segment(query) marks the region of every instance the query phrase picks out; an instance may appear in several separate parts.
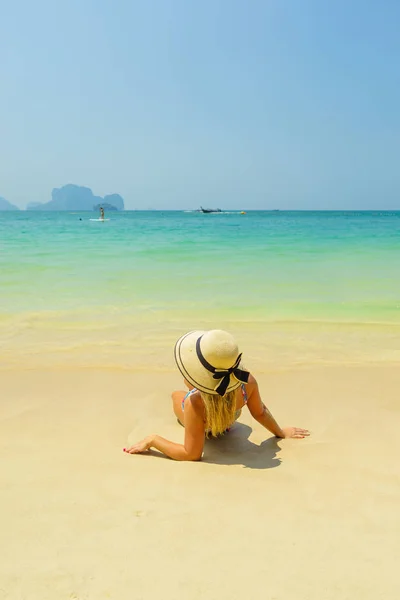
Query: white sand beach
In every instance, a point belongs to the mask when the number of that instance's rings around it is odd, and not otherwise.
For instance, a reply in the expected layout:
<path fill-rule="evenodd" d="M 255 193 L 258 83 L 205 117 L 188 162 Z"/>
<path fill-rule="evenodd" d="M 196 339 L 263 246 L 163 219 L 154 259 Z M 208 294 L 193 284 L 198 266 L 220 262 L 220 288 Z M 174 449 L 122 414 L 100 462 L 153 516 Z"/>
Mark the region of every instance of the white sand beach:
<path fill-rule="evenodd" d="M 267 374 L 258 378 L 264 400 L 280 423 L 310 428 L 312 435 L 309 439 L 284 441 L 273 438 L 243 411 L 241 420 L 224 438 L 207 442 L 202 463 L 180 463 L 157 456 L 131 456 L 121 452 L 124 445 L 154 431 L 179 442 L 184 434 L 171 413 L 169 391 L 182 385 L 178 374 L 87 370 L 5 370 L 1 372 L 1 483 L 0 500 L 1 532 L 0 599 L 5 600 L 148 600 L 156 598 L 175 599 L 241 600 L 245 597 L 262 600 L 368 600 L 398 598 L 398 559 L 400 527 L 399 408 L 400 372 L 397 367 L 336 367 L 301 368 Z"/>

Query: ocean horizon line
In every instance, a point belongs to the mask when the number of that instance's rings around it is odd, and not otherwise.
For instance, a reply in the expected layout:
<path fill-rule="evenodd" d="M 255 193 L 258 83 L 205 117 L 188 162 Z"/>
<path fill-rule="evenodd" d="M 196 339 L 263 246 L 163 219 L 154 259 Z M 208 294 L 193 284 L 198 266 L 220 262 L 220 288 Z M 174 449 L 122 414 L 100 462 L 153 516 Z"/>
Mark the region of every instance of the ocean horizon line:
<path fill-rule="evenodd" d="M 274 213 L 278 212 L 291 213 L 367 213 L 400 213 L 400 207 L 395 209 L 386 208 L 382 209 L 348 209 L 350 208 L 342 209 L 282 209 L 258 208 L 247 208 L 245 209 L 228 207 L 219 209 L 224 213 L 231 212 L 237 214 L 255 212 L 261 212 Z M 201 210 L 193 208 L 125 208 L 122 210 L 109 210 L 108 212 L 116 213 L 137 212 L 185 212 L 189 213 L 196 212 L 203 214 Z M 81 213 L 88 213 L 99 212 L 95 209 L 89 210 L 81 209 L 49 210 L 33 210 L 25 208 L 20 208 L 15 211 L 0 211 L 0 214 L 4 213 L 8 213 L 28 212 L 33 214 L 48 213 L 66 213 L 70 214 Z M 220 214 L 219 212 L 209 214 Z"/>

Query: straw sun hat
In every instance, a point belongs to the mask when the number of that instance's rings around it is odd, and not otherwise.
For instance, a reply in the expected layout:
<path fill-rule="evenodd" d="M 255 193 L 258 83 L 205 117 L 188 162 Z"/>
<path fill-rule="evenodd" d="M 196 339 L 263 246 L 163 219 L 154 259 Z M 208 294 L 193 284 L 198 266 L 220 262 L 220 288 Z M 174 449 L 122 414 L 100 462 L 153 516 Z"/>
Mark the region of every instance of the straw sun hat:
<path fill-rule="evenodd" d="M 238 347 L 233 337 L 227 332 L 220 330 L 212 330 L 208 331 L 192 331 L 185 334 L 177 341 L 174 351 L 176 363 L 184 378 L 192 385 L 199 390 L 211 394 L 218 394 L 222 396 L 238 387 L 242 382 L 247 383 L 249 375 L 247 371 L 240 368 L 241 354 L 239 354 Z"/>

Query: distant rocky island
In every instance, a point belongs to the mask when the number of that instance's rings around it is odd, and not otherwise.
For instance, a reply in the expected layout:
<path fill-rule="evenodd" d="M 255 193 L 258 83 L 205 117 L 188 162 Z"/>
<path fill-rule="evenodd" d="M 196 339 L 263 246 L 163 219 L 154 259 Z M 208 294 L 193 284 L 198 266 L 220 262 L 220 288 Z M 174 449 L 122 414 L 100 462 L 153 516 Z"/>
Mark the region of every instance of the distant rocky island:
<path fill-rule="evenodd" d="M 18 207 L 12 204 L 2 197 L 0 197 L 0 211 L 18 211 L 19 209 Z"/>
<path fill-rule="evenodd" d="M 95 196 L 90 188 L 85 187 L 72 184 L 68 184 L 60 188 L 53 189 L 52 194 L 52 198 L 49 202 L 45 203 L 32 202 L 27 205 L 27 210 L 44 211 L 85 211 L 98 210 L 101 206 L 106 210 L 124 210 L 124 199 L 118 194 L 107 195 L 103 198 L 99 196 Z"/>

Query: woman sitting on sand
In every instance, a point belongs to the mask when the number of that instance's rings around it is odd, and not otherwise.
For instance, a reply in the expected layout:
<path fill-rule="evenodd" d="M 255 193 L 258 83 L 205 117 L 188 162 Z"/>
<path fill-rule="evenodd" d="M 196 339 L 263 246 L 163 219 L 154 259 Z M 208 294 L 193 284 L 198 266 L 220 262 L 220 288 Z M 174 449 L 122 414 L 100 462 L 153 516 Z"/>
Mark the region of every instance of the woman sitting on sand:
<path fill-rule="evenodd" d="M 219 330 L 205 331 L 192 331 L 181 337 L 175 345 L 175 359 L 189 392 L 179 391 L 172 392 L 173 409 L 176 416 L 185 429 L 184 444 L 178 444 L 156 435 L 151 435 L 123 451 L 133 454 L 142 453 L 153 448 L 176 460 L 200 460 L 203 452 L 205 437 L 210 435 L 215 437 L 227 432 L 240 415 L 242 407 L 246 406 L 257 421 L 277 437 L 284 438 L 304 438 L 310 434 L 307 430 L 294 427 L 281 428 L 261 400 L 256 380 L 243 366 L 236 342 L 229 333 Z"/>

